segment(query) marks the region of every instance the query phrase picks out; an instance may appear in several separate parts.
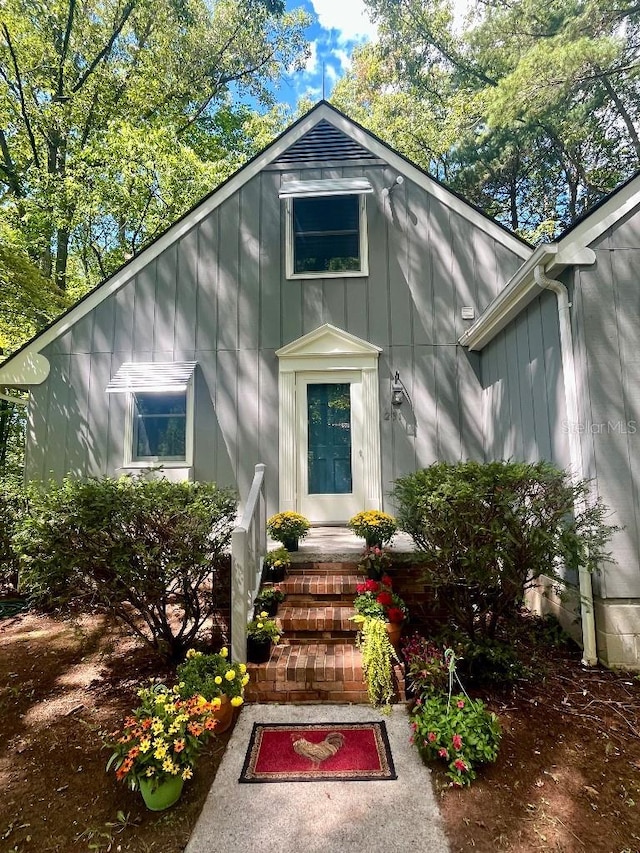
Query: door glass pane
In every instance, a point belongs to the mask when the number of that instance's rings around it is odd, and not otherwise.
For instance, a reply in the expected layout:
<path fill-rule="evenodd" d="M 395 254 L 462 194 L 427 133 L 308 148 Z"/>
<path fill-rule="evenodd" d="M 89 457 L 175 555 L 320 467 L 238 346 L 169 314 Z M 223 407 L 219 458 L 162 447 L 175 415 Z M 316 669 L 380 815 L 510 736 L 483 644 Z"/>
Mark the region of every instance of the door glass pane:
<path fill-rule="evenodd" d="M 308 433 L 308 494 L 348 494 L 352 492 L 351 447 L 351 403 L 349 382 L 339 384 L 307 384 Z"/>

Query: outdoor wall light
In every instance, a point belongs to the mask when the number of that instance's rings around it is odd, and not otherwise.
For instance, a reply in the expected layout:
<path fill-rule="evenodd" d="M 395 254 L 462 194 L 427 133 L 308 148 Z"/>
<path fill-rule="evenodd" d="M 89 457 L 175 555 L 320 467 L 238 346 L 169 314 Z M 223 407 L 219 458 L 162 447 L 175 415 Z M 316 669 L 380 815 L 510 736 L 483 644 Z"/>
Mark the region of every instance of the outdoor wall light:
<path fill-rule="evenodd" d="M 394 407 L 398 407 L 402 405 L 404 397 L 404 388 L 399 376 L 399 372 L 397 370 L 395 376 L 391 384 L 391 402 Z"/>

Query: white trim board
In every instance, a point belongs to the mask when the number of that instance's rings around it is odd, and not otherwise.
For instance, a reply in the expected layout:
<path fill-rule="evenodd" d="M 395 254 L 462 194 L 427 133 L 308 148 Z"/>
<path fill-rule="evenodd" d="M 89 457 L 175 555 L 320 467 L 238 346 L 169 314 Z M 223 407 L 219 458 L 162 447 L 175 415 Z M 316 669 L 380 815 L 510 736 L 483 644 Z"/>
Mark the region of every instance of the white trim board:
<path fill-rule="evenodd" d="M 35 356 L 140 272 L 144 267 L 192 229 L 245 184 L 270 164 L 322 120 L 327 121 L 447 206 L 490 235 L 524 260 L 530 256 L 532 250 L 498 224 L 464 201 L 325 102 L 321 102 L 317 106 L 201 202 L 123 267 L 98 286 L 71 309 L 0 366 L 0 385 L 23 388 L 43 382 L 48 374 L 48 365 L 39 365 L 37 370 L 27 369 L 29 364 L 36 365 Z"/>

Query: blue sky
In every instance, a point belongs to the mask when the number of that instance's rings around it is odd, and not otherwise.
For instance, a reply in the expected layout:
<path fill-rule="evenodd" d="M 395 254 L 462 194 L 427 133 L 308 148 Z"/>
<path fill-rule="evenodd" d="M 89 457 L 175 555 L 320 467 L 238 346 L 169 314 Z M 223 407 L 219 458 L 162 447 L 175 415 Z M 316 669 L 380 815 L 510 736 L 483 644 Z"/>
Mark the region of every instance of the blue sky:
<path fill-rule="evenodd" d="M 324 61 L 325 97 L 329 97 L 335 83 L 349 67 L 351 53 L 354 47 L 370 39 L 375 39 L 375 27 L 370 20 L 362 0 L 287 0 L 287 9 L 303 7 L 315 21 L 306 33 L 311 45 L 311 53 L 305 71 L 289 75 L 283 82 L 276 94 L 277 100 L 295 106 L 300 97 L 307 96 L 314 102 L 322 98 L 322 65 Z"/>

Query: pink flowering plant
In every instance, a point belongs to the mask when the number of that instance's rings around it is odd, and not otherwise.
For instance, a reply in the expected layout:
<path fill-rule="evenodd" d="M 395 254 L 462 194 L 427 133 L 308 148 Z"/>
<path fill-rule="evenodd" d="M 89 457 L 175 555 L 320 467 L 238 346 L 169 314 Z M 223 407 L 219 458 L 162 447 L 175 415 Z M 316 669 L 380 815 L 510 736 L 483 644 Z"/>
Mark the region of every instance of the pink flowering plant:
<path fill-rule="evenodd" d="M 357 568 L 369 578 L 379 581 L 384 575 L 388 575 L 389 570 L 391 566 L 391 559 L 387 552 L 376 545 L 364 549 Z"/>
<path fill-rule="evenodd" d="M 449 677 L 449 668 L 445 660 L 443 649 L 415 631 L 411 636 L 404 639 L 402 646 L 402 653 L 405 664 L 405 676 L 414 696 L 418 698 L 423 698 L 428 694 L 447 689 Z"/>
<path fill-rule="evenodd" d="M 417 700 L 411 715 L 412 741 L 426 760 L 440 759 L 448 765 L 447 775 L 456 787 L 469 786 L 476 776 L 475 766 L 493 762 L 497 759 L 501 733 L 499 723 L 495 715 L 487 710 L 483 702 L 479 700 L 473 700 L 463 693 L 449 696 L 436 692 Z"/>

